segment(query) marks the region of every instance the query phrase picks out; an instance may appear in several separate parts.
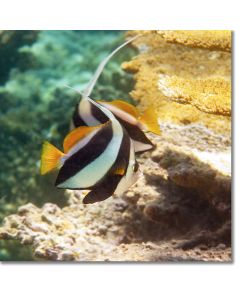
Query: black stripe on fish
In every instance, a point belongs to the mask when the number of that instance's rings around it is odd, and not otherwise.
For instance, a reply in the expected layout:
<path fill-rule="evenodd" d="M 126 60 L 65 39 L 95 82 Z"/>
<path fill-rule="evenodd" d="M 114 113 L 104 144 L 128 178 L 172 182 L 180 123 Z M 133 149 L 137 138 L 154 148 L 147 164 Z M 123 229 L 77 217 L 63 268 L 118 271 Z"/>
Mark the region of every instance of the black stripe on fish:
<path fill-rule="evenodd" d="M 91 112 L 92 116 L 96 119 L 101 123 L 105 123 L 110 119 L 99 109 L 100 108 L 96 106 L 91 103 Z"/>
<path fill-rule="evenodd" d="M 127 169 L 129 164 L 130 152 L 130 148 L 131 146 L 129 137 L 125 130 L 124 129 L 124 134 L 120 149 L 115 163 L 109 171 L 106 176 L 104 176 L 102 180 L 98 182 L 88 194 L 84 197 L 83 202 L 84 204 L 88 204 L 102 201 L 112 196 L 122 178 L 126 175 Z M 114 171 L 119 168 L 124 168 L 125 170 L 123 175 L 114 174 Z"/>
<path fill-rule="evenodd" d="M 73 123 L 75 127 L 85 126 L 87 125 L 80 116 L 79 113 L 79 104 L 77 104 L 74 111 L 72 119 L 73 121 Z"/>
<path fill-rule="evenodd" d="M 102 154 L 110 142 L 113 136 L 113 131 L 111 122 L 102 129 L 82 148 L 75 153 L 66 160 L 60 170 L 57 178 L 55 184 L 57 186 L 78 173 L 85 167 L 93 161 L 100 155 Z"/>
<path fill-rule="evenodd" d="M 122 125 L 125 128 L 129 135 L 131 139 L 142 143 L 144 144 L 151 145 L 153 149 L 155 147 L 153 143 L 149 140 L 141 129 L 135 125 L 129 123 L 122 119 L 118 117 L 116 117 L 117 119 Z M 144 152 L 150 150 L 150 149 L 144 151 L 140 151 L 137 153 L 141 152 Z"/>

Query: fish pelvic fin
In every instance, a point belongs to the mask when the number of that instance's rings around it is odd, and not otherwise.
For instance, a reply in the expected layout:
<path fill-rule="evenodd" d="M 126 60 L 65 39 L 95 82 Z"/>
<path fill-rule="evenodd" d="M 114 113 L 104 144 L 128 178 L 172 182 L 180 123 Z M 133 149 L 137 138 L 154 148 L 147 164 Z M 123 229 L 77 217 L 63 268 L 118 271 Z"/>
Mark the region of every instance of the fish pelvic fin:
<path fill-rule="evenodd" d="M 157 115 L 153 108 L 149 108 L 137 119 L 146 126 L 147 130 L 158 135 L 160 135 L 161 131 L 160 132 L 160 127 L 159 127 Z"/>
<path fill-rule="evenodd" d="M 65 154 L 59 150 L 54 146 L 48 142 L 46 140 L 43 144 L 42 148 L 41 159 L 40 174 L 43 175 L 57 168 L 60 164 L 60 158 Z"/>

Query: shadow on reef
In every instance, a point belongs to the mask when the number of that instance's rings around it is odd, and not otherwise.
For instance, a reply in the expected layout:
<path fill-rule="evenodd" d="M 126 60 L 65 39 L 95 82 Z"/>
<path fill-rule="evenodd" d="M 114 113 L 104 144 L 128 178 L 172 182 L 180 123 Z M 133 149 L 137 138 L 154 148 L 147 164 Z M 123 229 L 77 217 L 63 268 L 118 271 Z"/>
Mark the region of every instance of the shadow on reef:
<path fill-rule="evenodd" d="M 149 167 L 144 170 L 145 183 L 140 183 L 139 187 L 133 188 L 134 193 L 126 194 L 125 199 L 129 202 L 135 202 L 138 208 L 138 216 L 141 220 L 141 226 L 136 228 L 134 219 L 137 217 L 133 215 L 133 224 L 130 220 L 126 225 L 126 236 L 123 240 L 130 243 L 139 239 L 143 242 L 152 241 L 156 242 L 161 241 L 169 241 L 174 239 L 182 241 L 175 246 L 184 249 L 189 249 L 203 244 L 207 247 L 214 247 L 220 244 L 231 246 L 231 180 L 228 175 L 224 175 L 209 164 L 204 162 L 193 156 L 170 148 L 167 148 L 160 151 L 153 152 L 151 158 L 154 163 L 153 167 Z M 147 187 L 145 192 L 142 186 L 143 184 Z M 131 232 L 131 238 L 129 238 L 129 232 Z"/>

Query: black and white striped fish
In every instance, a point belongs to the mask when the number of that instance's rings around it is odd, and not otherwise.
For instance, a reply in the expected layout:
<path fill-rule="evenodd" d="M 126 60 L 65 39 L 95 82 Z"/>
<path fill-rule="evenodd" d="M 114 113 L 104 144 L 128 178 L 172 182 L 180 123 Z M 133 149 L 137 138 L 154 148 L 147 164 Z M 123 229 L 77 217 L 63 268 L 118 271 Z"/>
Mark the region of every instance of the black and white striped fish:
<path fill-rule="evenodd" d="M 136 153 L 144 152 L 154 148 L 153 144 L 147 137 L 143 131 L 150 131 L 156 134 L 161 134 L 157 120 L 157 116 L 152 108 L 148 109 L 142 116 L 135 106 L 131 105 L 124 101 L 120 100 L 115 100 L 111 102 L 101 101 L 97 101 L 103 106 L 110 110 L 127 131 L 134 144 L 134 148 Z M 115 53 L 140 36 L 139 35 L 132 38 L 118 47 L 103 60 L 98 67 L 83 93 L 84 95 L 75 109 L 72 119 L 72 128 L 80 126 L 94 126 L 107 122 L 107 117 L 98 106 L 94 105 L 83 97 L 88 97 L 91 93 L 106 64 Z"/>
<path fill-rule="evenodd" d="M 46 141 L 43 145 L 41 160 L 41 174 L 45 174 L 50 171 L 60 166 L 60 168 L 55 185 L 59 188 L 85 190 L 90 190 L 83 200 L 83 203 L 92 203 L 104 200 L 114 195 L 120 195 L 130 187 L 137 180 L 139 172 L 138 164 L 135 158 L 134 146 L 127 132 L 119 122 L 109 110 L 85 96 L 85 101 L 98 108 L 106 118 L 106 122 L 92 126 L 82 126 L 75 129 L 68 134 L 64 140 L 63 145 L 64 152 L 62 152 Z"/>

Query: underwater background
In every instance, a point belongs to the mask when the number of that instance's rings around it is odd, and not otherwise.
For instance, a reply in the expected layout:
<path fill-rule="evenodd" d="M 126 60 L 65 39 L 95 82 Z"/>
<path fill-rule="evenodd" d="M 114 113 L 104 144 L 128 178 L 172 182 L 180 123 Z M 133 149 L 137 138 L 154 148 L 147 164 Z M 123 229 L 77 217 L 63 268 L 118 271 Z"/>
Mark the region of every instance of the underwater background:
<path fill-rule="evenodd" d="M 47 139 L 60 147 L 62 139 L 69 130 L 70 120 L 75 107 L 79 100 L 79 95 L 66 88 L 64 83 L 82 90 L 91 78 L 99 63 L 112 51 L 124 41 L 124 31 L 0 31 L 0 145 L 0 223 L 6 215 L 16 212 L 18 207 L 30 201 L 39 206 L 46 202 L 55 202 L 61 207 L 65 205 L 64 191 L 56 189 L 53 184 L 53 176 L 39 176 L 39 162 L 42 142 Z M 136 54 L 136 50 L 130 47 L 125 47 L 114 56 L 106 66 L 95 87 L 92 94 L 92 98 L 110 100 L 121 98 L 133 102 L 128 94 L 133 87 L 132 75 L 125 73 L 121 68 L 121 63 L 129 59 Z M 22 248 L 18 242 L 0 242 L 0 260 L 22 260 L 31 259 L 31 254 L 26 247 Z"/>
<path fill-rule="evenodd" d="M 232 59 L 231 31 L 223 30 L 132 30 L 125 31 L 0 31 L 0 195 L 0 261 L 48 260 L 61 261 L 152 261 L 161 262 L 206 261 L 224 262 L 232 260 L 231 239 L 231 72 Z M 79 99 L 79 94 L 64 85 L 69 85 L 81 91 L 85 88 L 100 62 L 127 39 L 139 36 L 112 57 L 105 67 L 91 95 L 93 99 L 111 101 L 119 98 L 137 106 L 142 117 L 147 108 L 153 109 L 157 116 L 160 134 L 145 133 L 155 146 L 153 150 L 136 156 L 141 174 L 136 183 L 120 196 L 87 205 L 83 204 L 84 192 L 57 189 L 54 185 L 56 174 L 39 175 L 41 144 L 46 140 L 61 149 L 63 137 L 69 132 L 71 116 Z"/>

